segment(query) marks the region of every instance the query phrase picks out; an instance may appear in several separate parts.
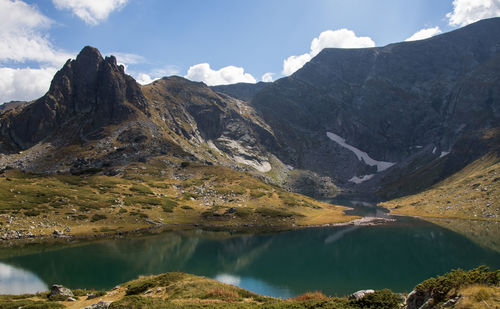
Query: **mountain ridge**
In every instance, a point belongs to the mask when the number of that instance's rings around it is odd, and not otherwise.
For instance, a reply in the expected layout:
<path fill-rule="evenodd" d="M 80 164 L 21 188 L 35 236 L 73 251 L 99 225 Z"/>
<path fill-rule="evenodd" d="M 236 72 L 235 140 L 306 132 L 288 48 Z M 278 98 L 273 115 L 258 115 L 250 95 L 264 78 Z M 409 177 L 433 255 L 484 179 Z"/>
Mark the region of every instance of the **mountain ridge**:
<path fill-rule="evenodd" d="M 482 132 L 499 123 L 500 79 L 500 40 L 494 34 L 500 27 L 500 18 L 492 18 L 426 40 L 390 44 L 383 47 L 359 49 L 325 49 L 294 74 L 271 83 L 241 84 L 208 87 L 203 83 L 192 82 L 180 77 L 166 77 L 141 87 L 118 66 L 114 56 L 103 58 L 97 49 L 86 46 L 75 60 L 69 60 L 56 74 L 46 95 L 30 103 L 17 103 L 3 112 L 0 118 L 0 167 L 19 168 L 36 172 L 66 172 L 120 165 L 158 155 L 170 155 L 211 164 L 218 164 L 249 172 L 268 181 L 299 191 L 309 183 L 312 187 L 306 194 L 312 195 L 316 185 L 328 187 L 331 195 L 334 191 L 333 182 L 348 190 L 369 193 L 378 192 L 385 198 L 413 192 L 406 185 L 393 191 L 388 188 L 407 176 L 437 162 L 449 166 L 431 181 L 415 180 L 423 184 L 416 190 L 422 190 L 483 155 L 491 148 L 466 146 L 480 143 Z M 470 148 L 464 157 L 454 154 L 459 149 Z M 385 163 L 386 168 L 379 169 L 376 162 Z"/>

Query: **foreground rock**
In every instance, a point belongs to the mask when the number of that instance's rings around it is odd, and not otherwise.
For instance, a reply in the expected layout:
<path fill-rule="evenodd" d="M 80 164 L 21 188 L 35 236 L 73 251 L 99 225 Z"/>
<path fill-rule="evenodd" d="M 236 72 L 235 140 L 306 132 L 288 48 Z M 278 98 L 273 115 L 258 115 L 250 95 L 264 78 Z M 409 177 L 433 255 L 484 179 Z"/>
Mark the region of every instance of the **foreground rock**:
<path fill-rule="evenodd" d="M 70 289 L 63 286 L 62 285 L 54 284 L 51 288 L 49 296 L 58 296 L 73 297 L 74 295 L 72 291 Z"/>
<path fill-rule="evenodd" d="M 84 307 L 83 309 L 106 309 L 110 307 L 111 302 L 107 301 L 101 301 L 99 303 Z"/>
<path fill-rule="evenodd" d="M 360 290 L 350 295 L 349 298 L 350 299 L 358 300 L 363 298 L 364 297 L 368 294 L 371 294 L 376 292 L 372 289 L 368 289 L 366 290 Z"/>

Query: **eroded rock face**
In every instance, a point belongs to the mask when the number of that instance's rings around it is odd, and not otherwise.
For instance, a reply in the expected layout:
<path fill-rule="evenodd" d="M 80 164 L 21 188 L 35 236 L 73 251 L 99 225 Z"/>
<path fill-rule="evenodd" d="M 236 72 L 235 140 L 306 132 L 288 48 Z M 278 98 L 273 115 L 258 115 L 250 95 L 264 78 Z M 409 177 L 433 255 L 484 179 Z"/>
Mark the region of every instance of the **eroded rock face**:
<path fill-rule="evenodd" d="M 412 292 L 408 294 L 406 301 L 406 303 L 407 309 L 418 309 L 425 305 L 427 303 L 428 303 L 431 298 L 431 297 L 430 293 L 422 292 L 424 291 L 413 290 Z"/>

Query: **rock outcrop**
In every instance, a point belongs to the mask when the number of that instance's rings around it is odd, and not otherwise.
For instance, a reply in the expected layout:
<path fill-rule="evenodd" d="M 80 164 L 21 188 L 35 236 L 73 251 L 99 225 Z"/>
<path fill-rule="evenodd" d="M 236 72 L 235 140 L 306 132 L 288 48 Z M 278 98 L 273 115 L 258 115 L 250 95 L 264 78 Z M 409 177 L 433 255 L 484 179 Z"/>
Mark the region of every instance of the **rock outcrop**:
<path fill-rule="evenodd" d="M 117 65 L 115 57 L 111 56 L 104 59 L 96 48 L 87 46 L 79 54 L 75 60 L 68 60 L 61 70 L 57 72 L 52 81 L 49 91 L 41 98 L 28 105 L 17 113 L 4 114 L 0 121 L 0 149 L 2 153 L 24 150 L 45 139 L 57 133 L 59 128 L 66 127 L 68 123 L 78 123 L 79 137 L 86 138 L 97 130 L 111 124 L 117 124 L 129 118 L 136 109 L 145 111 L 147 103 L 138 85 L 133 78 L 125 74 L 123 66 Z"/>

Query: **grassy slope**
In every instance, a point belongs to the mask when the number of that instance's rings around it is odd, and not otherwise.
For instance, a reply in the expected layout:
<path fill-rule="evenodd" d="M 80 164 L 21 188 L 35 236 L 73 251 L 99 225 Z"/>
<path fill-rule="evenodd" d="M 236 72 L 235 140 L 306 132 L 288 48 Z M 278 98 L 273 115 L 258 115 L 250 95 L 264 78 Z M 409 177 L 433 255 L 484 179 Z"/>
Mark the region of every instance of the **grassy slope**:
<path fill-rule="evenodd" d="M 391 210 L 392 213 L 404 215 L 412 215 L 424 217 L 491 220 L 500 221 L 500 160 L 496 154 L 489 154 L 472 163 L 459 172 L 421 193 L 397 199 L 387 202 L 381 203 L 381 205 Z"/>
<path fill-rule="evenodd" d="M 107 292 L 102 296 L 94 299 L 88 300 L 86 296 L 78 296 L 75 302 L 61 301 L 56 302 L 48 300 L 48 293 L 40 293 L 36 295 L 12 296 L 0 296 L 0 308 L 17 308 L 20 304 L 43 305 L 49 303 L 48 308 L 80 308 L 103 301 L 113 302 L 109 308 L 298 308 L 344 308 L 348 309 L 363 308 L 354 301 L 350 301 L 345 298 L 328 297 L 319 292 L 307 293 L 298 297 L 284 300 L 262 296 L 246 290 L 210 279 L 183 273 L 167 273 L 162 275 L 143 277 L 124 284 L 117 288 Z M 377 297 L 389 305 L 383 308 L 398 308 L 396 295 L 386 290 L 377 293 Z"/>
<path fill-rule="evenodd" d="M 498 237 L 500 233 L 500 160 L 495 153 L 490 153 L 472 163 L 460 171 L 425 191 L 417 194 L 385 202 L 380 205 L 389 209 L 394 214 L 417 216 L 467 236 L 476 242 L 490 248 L 500 251 L 500 241 Z M 471 223 L 470 219 L 476 221 Z"/>
<path fill-rule="evenodd" d="M 24 295 L 18 296 L 6 295 L 0 296 L 0 308 L 17 308 L 22 305 L 32 308 L 81 308 L 103 301 L 113 302 L 109 308 L 297 308 L 343 308 L 347 309 L 366 308 L 378 308 L 397 309 L 401 308 L 401 297 L 388 290 L 380 290 L 366 296 L 360 300 L 350 300 L 345 297 L 328 297 L 319 292 L 308 292 L 302 295 L 285 300 L 262 296 L 240 288 L 203 277 L 182 273 L 166 273 L 161 275 L 143 277 L 126 283 L 109 291 L 100 292 L 85 290 L 73 290 L 76 301 L 68 302 L 64 296 L 59 300 L 49 298 L 47 292 L 34 295 Z M 499 272 L 489 272 L 484 267 L 468 271 L 456 270 L 444 275 L 429 279 L 416 286 L 416 290 L 433 296 L 432 303 L 437 306 L 459 295 L 463 295 L 457 303 L 457 308 L 497 308 L 500 303 Z M 86 293 L 93 293 L 100 296 L 89 300 Z"/>
<path fill-rule="evenodd" d="M 9 170 L 0 175 L 0 236 L 9 234 L 14 230 L 25 234 L 42 235 L 50 235 L 55 229 L 62 231 L 69 227 L 70 235 L 90 235 L 131 231 L 153 226 L 150 220 L 170 226 L 191 226 L 195 224 L 210 227 L 243 227 L 252 229 L 273 227 L 282 228 L 345 222 L 356 218 L 351 216 L 344 216 L 342 207 L 319 202 L 307 197 L 283 191 L 277 187 L 262 182 L 247 174 L 222 167 L 192 164 L 182 167 L 180 162 L 164 157 L 156 157 L 144 163 L 129 164 L 121 175 L 113 176 L 83 175 L 79 176 L 61 175 L 32 175 L 13 170 Z"/>

